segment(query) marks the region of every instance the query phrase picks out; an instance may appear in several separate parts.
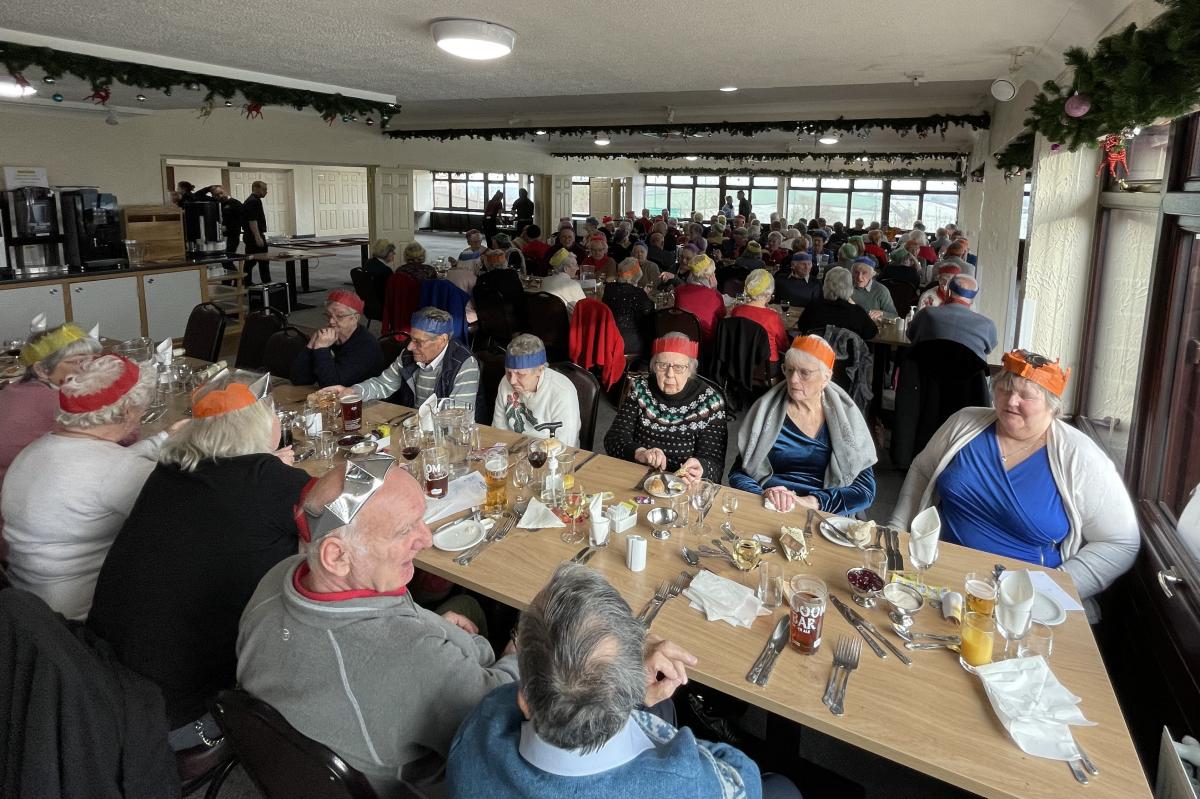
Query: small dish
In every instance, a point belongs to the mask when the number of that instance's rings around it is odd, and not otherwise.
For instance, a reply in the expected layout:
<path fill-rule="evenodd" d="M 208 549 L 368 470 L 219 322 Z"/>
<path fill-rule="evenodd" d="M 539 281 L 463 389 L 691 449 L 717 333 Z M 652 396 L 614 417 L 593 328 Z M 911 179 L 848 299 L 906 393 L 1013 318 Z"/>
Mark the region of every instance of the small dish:
<path fill-rule="evenodd" d="M 652 527 L 652 533 L 653 537 L 659 540 L 666 540 L 670 538 L 671 533 L 669 527 L 678 519 L 678 515 L 673 509 L 662 507 L 657 507 L 649 511 L 647 515 L 647 520 Z"/>
<path fill-rule="evenodd" d="M 1039 592 L 1035 596 L 1031 612 L 1031 620 L 1051 626 L 1061 625 L 1066 619 L 1066 613 L 1062 606 L 1051 596 Z"/>
<path fill-rule="evenodd" d="M 481 542 L 486 534 L 486 530 L 492 525 L 491 520 L 476 521 L 468 517 L 442 526 L 432 536 L 434 546 L 442 551 L 456 552 L 465 550 Z"/>
<path fill-rule="evenodd" d="M 851 590 L 853 601 L 862 608 L 873 608 L 876 604 L 876 600 L 885 585 L 881 577 L 873 571 L 862 567 L 858 567 L 847 570 L 846 577 Z"/>
<path fill-rule="evenodd" d="M 906 629 L 913 625 L 913 616 L 923 608 L 925 603 L 924 597 L 917 589 L 900 582 L 890 582 L 882 588 L 881 595 L 890 609 L 889 618 L 894 624 Z"/>
<path fill-rule="evenodd" d="M 843 517 L 829 517 L 822 520 L 818 525 L 821 535 L 827 540 L 839 546 L 850 548 L 855 548 L 856 546 L 850 537 L 850 532 L 860 524 L 857 520 Z M 840 533 L 842 537 L 838 537 L 835 533 Z M 829 531 L 831 526 L 835 532 Z"/>
<path fill-rule="evenodd" d="M 679 496 L 686 492 L 686 483 L 678 476 L 664 472 L 657 472 L 647 477 L 643 484 L 644 490 L 653 497 L 664 499 L 671 499 Z M 661 484 L 662 488 L 656 491 Z"/>

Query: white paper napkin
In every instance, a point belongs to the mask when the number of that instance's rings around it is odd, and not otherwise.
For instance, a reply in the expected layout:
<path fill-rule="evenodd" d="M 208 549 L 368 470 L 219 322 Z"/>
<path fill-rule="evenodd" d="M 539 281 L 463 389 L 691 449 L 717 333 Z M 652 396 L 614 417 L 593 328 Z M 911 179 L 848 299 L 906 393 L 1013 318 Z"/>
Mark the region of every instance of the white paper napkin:
<path fill-rule="evenodd" d="M 173 358 L 173 343 L 171 339 L 167 338 L 162 341 L 155 349 L 157 362 L 165 366 L 170 366 Z"/>
<path fill-rule="evenodd" d="M 602 492 L 598 492 L 592 496 L 589 505 L 589 515 L 592 520 L 596 520 L 604 518 L 603 500 L 604 496 Z"/>
<path fill-rule="evenodd" d="M 91 328 L 88 334 L 89 337 L 94 340 L 99 341 L 100 337 L 100 327 L 98 323 Z"/>
<path fill-rule="evenodd" d="M 42 332 L 46 330 L 46 317 L 44 313 L 37 313 L 32 319 L 30 323 L 30 333 Z"/>
<path fill-rule="evenodd" d="M 486 484 L 483 478 L 478 472 L 472 471 L 465 475 L 450 481 L 446 497 L 441 499 L 426 498 L 426 507 L 424 519 L 427 525 L 471 507 L 482 506 L 486 497 Z"/>
<path fill-rule="evenodd" d="M 997 621 L 1004 630 L 1023 635 L 1028 627 L 1032 607 L 1036 594 L 1028 569 L 1006 573 L 1005 579 L 1000 583 L 995 612 Z"/>
<path fill-rule="evenodd" d="M 930 506 L 915 517 L 912 522 L 910 531 L 911 537 L 912 554 L 923 563 L 929 563 L 936 559 L 940 534 L 940 519 L 936 506 Z"/>
<path fill-rule="evenodd" d="M 421 429 L 425 431 L 432 431 L 435 429 L 434 424 L 434 415 L 436 411 L 437 398 L 435 394 L 431 394 L 417 409 L 417 415 Z"/>
<path fill-rule="evenodd" d="M 1073 597 L 1056 583 L 1047 572 L 1036 570 L 1028 570 L 1031 579 L 1036 592 L 1047 596 L 1054 600 L 1066 611 L 1084 611 L 1083 606 Z M 1009 572 L 1005 572 L 1002 576 L 1001 583 L 1008 576 Z"/>
<path fill-rule="evenodd" d="M 1059 683 L 1045 659 L 1039 655 L 993 662 L 976 668 L 993 708 L 1001 723 L 1021 750 L 1030 755 L 1063 761 L 1076 759 L 1081 755 L 1070 731 L 1070 725 L 1095 726 L 1083 716 L 1077 705 L 1081 700 Z"/>
<path fill-rule="evenodd" d="M 529 501 L 526 511 L 517 526 L 522 529 L 535 529 L 561 527 L 566 526 L 559 517 L 537 498 L 533 497 Z"/>
<path fill-rule="evenodd" d="M 701 570 L 682 593 L 690 600 L 693 607 L 704 612 L 708 621 L 724 621 L 734 627 L 750 627 L 757 616 L 770 613 L 757 598 L 751 589 L 738 583 L 716 575 L 706 570 Z"/>

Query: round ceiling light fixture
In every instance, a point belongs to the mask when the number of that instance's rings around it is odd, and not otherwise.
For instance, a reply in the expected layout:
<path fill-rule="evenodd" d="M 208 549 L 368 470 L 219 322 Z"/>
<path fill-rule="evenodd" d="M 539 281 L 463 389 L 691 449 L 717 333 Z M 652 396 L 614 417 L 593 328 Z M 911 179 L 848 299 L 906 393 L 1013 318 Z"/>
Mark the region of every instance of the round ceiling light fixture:
<path fill-rule="evenodd" d="M 37 90 L 26 83 L 19 82 L 11 77 L 0 77 L 0 97 L 9 98 L 21 98 L 30 96 L 36 94 Z"/>
<path fill-rule="evenodd" d="M 1008 102 L 1015 98 L 1017 94 L 1017 89 L 1013 81 L 1005 78 L 1001 78 L 993 81 L 990 87 L 990 93 L 998 102 Z"/>
<path fill-rule="evenodd" d="M 825 145 L 831 145 L 836 144 L 840 141 L 837 137 L 831 136 L 823 136 L 818 139 L 818 143 Z"/>
<path fill-rule="evenodd" d="M 485 21 L 464 19 L 446 19 L 433 22 L 430 29 L 438 47 L 452 55 L 471 60 L 489 60 L 499 58 L 509 54 L 515 45 L 515 31 L 509 28 Z"/>
<path fill-rule="evenodd" d="M 694 161 L 698 160 L 698 156 L 692 155 L 687 155 L 689 156 L 685 156 L 685 160 L 690 161 Z"/>
<path fill-rule="evenodd" d="M 597 137 L 594 141 L 595 144 L 599 146 L 606 146 L 610 144 L 610 139 L 602 137 Z"/>
<path fill-rule="evenodd" d="M 548 131 L 540 129 L 535 131 L 535 135 L 545 135 L 549 132 Z"/>
<path fill-rule="evenodd" d="M 738 91 L 738 87 L 732 86 L 726 86 L 724 87 L 720 87 L 719 91 L 729 93 Z"/>

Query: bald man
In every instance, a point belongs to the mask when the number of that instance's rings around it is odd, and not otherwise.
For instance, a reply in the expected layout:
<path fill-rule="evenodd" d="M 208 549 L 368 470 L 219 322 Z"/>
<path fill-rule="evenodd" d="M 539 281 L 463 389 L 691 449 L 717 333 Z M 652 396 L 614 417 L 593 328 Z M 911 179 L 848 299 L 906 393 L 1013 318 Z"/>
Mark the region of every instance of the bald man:
<path fill-rule="evenodd" d="M 917 313 L 908 328 L 907 335 L 914 345 L 924 341 L 937 339 L 954 341 L 966 347 L 986 361 L 988 354 L 998 343 L 995 325 L 990 319 L 974 310 L 973 305 L 979 289 L 977 281 L 970 276 L 960 275 L 951 279 L 947 287 L 950 300 L 939 306 L 925 308 Z"/>

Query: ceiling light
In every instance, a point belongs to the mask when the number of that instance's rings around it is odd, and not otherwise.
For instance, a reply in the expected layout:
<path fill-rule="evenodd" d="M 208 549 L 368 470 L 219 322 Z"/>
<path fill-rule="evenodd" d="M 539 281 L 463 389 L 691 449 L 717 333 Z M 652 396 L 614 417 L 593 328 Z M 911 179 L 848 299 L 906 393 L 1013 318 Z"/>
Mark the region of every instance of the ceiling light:
<path fill-rule="evenodd" d="M 535 135 L 545 135 L 549 132 L 548 131 L 539 129 L 535 131 Z"/>
<path fill-rule="evenodd" d="M 435 21 L 430 27 L 438 47 L 455 56 L 472 60 L 488 60 L 505 56 L 511 52 L 515 43 L 515 31 L 506 27 L 483 21 L 462 19 L 450 19 Z"/>
<path fill-rule="evenodd" d="M 139 102 L 146 102 L 148 98 L 143 94 L 138 94 L 135 99 Z"/>
<path fill-rule="evenodd" d="M 870 162 L 870 158 L 866 156 L 863 156 L 856 159 L 860 162 Z"/>
<path fill-rule="evenodd" d="M 698 160 L 698 156 L 692 155 L 688 155 L 690 156 L 685 156 L 685 160 L 691 161 L 695 161 Z"/>
<path fill-rule="evenodd" d="M 601 137 L 594 140 L 594 143 L 599 146 L 606 146 L 610 144 L 610 139 Z"/>
<path fill-rule="evenodd" d="M 728 86 L 724 87 L 720 87 L 719 91 L 724 92 L 736 92 L 738 89 L 738 87 L 732 86 Z"/>
<path fill-rule="evenodd" d="M 11 98 L 19 98 L 26 97 L 36 94 L 37 90 L 27 84 L 20 83 L 16 80 L 10 77 L 2 77 L 0 80 L 0 97 Z"/>
<path fill-rule="evenodd" d="M 823 136 L 818 139 L 818 143 L 825 145 L 830 145 L 837 144 L 839 140 L 837 137 L 831 136 Z"/>
<path fill-rule="evenodd" d="M 1010 80 L 1004 78 L 1000 78 L 993 81 L 990 87 L 990 93 L 997 101 L 1004 102 L 1011 101 L 1017 94 L 1017 89 L 1014 83 Z"/>

